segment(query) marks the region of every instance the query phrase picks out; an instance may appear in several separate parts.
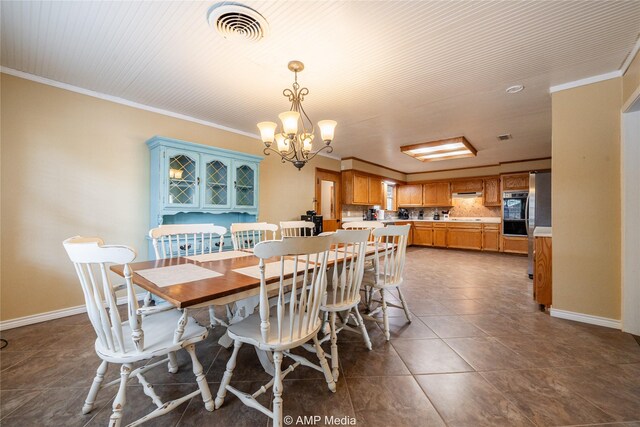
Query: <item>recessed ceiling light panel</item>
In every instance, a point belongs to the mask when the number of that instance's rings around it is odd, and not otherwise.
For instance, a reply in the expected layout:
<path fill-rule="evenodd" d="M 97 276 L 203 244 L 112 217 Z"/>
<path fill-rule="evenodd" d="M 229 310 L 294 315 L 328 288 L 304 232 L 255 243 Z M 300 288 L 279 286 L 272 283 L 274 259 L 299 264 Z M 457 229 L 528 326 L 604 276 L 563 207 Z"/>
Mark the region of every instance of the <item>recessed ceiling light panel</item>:
<path fill-rule="evenodd" d="M 241 39 L 253 42 L 258 42 L 267 36 L 269 32 L 269 26 L 267 21 L 260 13 L 253 9 L 240 3 L 233 3 L 223 2 L 216 4 L 209 9 L 208 16 L 209 25 L 213 28 L 226 39 Z"/>
<path fill-rule="evenodd" d="M 510 94 L 514 94 L 520 92 L 524 89 L 524 85 L 518 84 L 519 85 L 514 85 L 507 88 L 506 91 L 506 92 Z"/>
<path fill-rule="evenodd" d="M 400 147 L 402 152 L 421 161 L 425 162 L 477 156 L 476 155 L 477 151 L 467 140 L 464 136 L 459 137 L 404 146 Z"/>

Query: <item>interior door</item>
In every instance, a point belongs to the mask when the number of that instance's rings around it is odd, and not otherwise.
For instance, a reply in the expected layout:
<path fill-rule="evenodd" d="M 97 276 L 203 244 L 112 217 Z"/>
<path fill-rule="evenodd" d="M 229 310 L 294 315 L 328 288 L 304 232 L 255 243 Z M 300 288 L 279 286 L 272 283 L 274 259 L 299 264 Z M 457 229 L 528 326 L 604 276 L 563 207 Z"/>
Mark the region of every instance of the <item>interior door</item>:
<path fill-rule="evenodd" d="M 316 190 L 315 199 L 316 211 L 318 215 L 322 215 L 323 219 L 323 231 L 325 232 L 338 230 L 340 228 L 341 206 L 341 176 L 340 172 L 331 171 L 323 169 L 316 168 Z"/>

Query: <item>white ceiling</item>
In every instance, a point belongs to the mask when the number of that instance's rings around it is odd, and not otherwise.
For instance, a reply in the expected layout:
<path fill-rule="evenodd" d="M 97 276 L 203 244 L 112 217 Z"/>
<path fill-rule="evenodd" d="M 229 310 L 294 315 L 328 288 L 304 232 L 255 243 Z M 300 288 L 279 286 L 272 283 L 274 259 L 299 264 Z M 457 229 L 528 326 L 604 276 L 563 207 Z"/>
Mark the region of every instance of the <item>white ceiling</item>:
<path fill-rule="evenodd" d="M 546 157 L 551 155 L 551 105 L 548 87 L 620 69 L 640 33 L 640 1 L 525 1 L 513 2 L 441 1 L 243 2 L 260 12 L 270 24 L 270 36 L 256 44 L 222 38 L 207 25 L 207 11 L 214 2 L 22 2 L 1 1 L 0 60 L 1 66 L 256 134 L 255 122 L 274 119 L 289 106 L 281 92 L 294 78 L 285 66 L 290 59 L 301 59 L 307 67 L 298 80 L 311 90 L 303 105 L 314 121 L 329 118 L 337 120 L 334 154 L 340 157 L 354 156 L 408 172 L 475 166 L 513 160 Z M 478 157 L 425 164 L 401 153 L 398 146 L 463 135 L 478 149 Z M 505 94 L 506 87 L 514 84 L 524 84 L 527 88 L 519 94 Z M 512 133 L 513 141 L 498 142 L 497 134 Z"/>

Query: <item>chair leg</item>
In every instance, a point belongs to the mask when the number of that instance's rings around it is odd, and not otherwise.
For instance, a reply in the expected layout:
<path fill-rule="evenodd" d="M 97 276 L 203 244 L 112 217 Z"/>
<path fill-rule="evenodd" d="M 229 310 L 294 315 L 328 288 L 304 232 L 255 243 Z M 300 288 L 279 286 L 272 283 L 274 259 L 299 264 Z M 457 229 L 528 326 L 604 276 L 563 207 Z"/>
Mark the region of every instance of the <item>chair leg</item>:
<path fill-rule="evenodd" d="M 386 340 L 389 341 L 390 339 L 390 333 L 388 316 L 387 309 L 387 304 L 385 299 L 384 290 L 380 289 L 380 293 L 382 305 L 384 331 L 384 333 Z"/>
<path fill-rule="evenodd" d="M 215 317 L 215 307 L 212 305 L 211 304 L 208 308 L 209 312 L 210 322 L 210 327 L 213 328 L 218 324 L 218 323 Z"/>
<path fill-rule="evenodd" d="M 273 389 L 274 398 L 273 401 L 273 423 L 274 427 L 283 427 L 283 415 L 282 411 L 283 403 L 282 395 L 283 391 L 282 374 L 281 368 L 282 360 L 282 351 L 275 351 L 273 355 L 275 370 Z"/>
<path fill-rule="evenodd" d="M 313 339 L 316 352 L 318 358 L 324 374 L 328 387 L 332 392 L 336 392 L 336 386 L 332 374 L 325 357 L 325 354 L 316 335 Z"/>
<path fill-rule="evenodd" d="M 336 312 L 331 312 L 330 315 L 331 353 L 332 377 L 333 375 L 334 383 L 338 381 L 339 372 L 338 363 L 338 350 L 337 343 L 336 320 Z"/>
<path fill-rule="evenodd" d="M 197 357 L 194 344 L 187 345 L 185 348 L 191 357 L 193 369 L 194 374 L 203 399 L 206 410 L 210 412 L 214 410 L 214 404 L 211 393 L 206 378 L 203 373 L 203 368 Z"/>
<path fill-rule="evenodd" d="M 359 325 L 365 344 L 368 349 L 368 350 L 372 350 L 372 344 L 366 328 L 366 326 L 360 314 L 357 305 L 354 309 L 355 315 L 358 320 Z"/>
<path fill-rule="evenodd" d="M 112 414 L 110 418 L 109 427 L 119 427 L 121 423 L 123 408 L 126 402 L 126 384 L 128 380 L 131 369 L 131 364 L 123 364 L 121 367 L 121 377 L 119 389 L 115 398 L 112 406 L 113 410 Z"/>
<path fill-rule="evenodd" d="M 399 286 L 397 289 L 400 301 L 401 301 L 407 322 L 410 323 L 412 322 L 411 314 L 408 308 L 408 306 L 400 288 Z"/>
<path fill-rule="evenodd" d="M 168 372 L 173 374 L 178 372 L 178 366 L 177 357 L 175 353 L 176 352 L 170 352 L 168 355 L 168 360 L 169 358 L 168 365 Z"/>
<path fill-rule="evenodd" d="M 236 361 L 238 353 L 242 344 L 238 339 L 234 343 L 234 348 L 231 356 L 227 364 L 226 369 L 217 394 L 215 401 L 215 408 L 217 409 L 223 404 L 226 393 L 226 388 L 230 382 L 236 365 Z"/>
<path fill-rule="evenodd" d="M 103 361 L 98 368 L 94 379 L 82 409 L 82 414 L 88 414 L 92 410 L 98 393 L 101 387 L 106 372 L 108 367 L 108 362 Z"/>

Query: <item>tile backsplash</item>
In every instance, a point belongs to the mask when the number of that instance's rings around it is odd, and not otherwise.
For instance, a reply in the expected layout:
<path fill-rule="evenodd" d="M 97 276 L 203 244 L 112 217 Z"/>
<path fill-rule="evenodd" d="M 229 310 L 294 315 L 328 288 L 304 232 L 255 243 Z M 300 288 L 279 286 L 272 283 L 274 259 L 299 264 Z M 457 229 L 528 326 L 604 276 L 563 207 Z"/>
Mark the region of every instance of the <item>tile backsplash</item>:
<path fill-rule="evenodd" d="M 436 211 L 440 212 L 448 209 L 451 217 L 501 217 L 501 207 L 487 207 L 483 205 L 483 200 L 481 196 L 479 197 L 464 197 L 466 198 L 456 197 L 452 198 L 453 207 L 437 208 L 408 208 L 411 218 L 417 218 L 420 210 L 422 210 L 425 218 L 432 218 Z M 342 205 L 342 213 L 343 217 L 362 217 L 364 212 L 370 207 L 354 205 Z M 385 219 L 397 217 L 397 212 L 393 211 L 385 211 Z"/>

